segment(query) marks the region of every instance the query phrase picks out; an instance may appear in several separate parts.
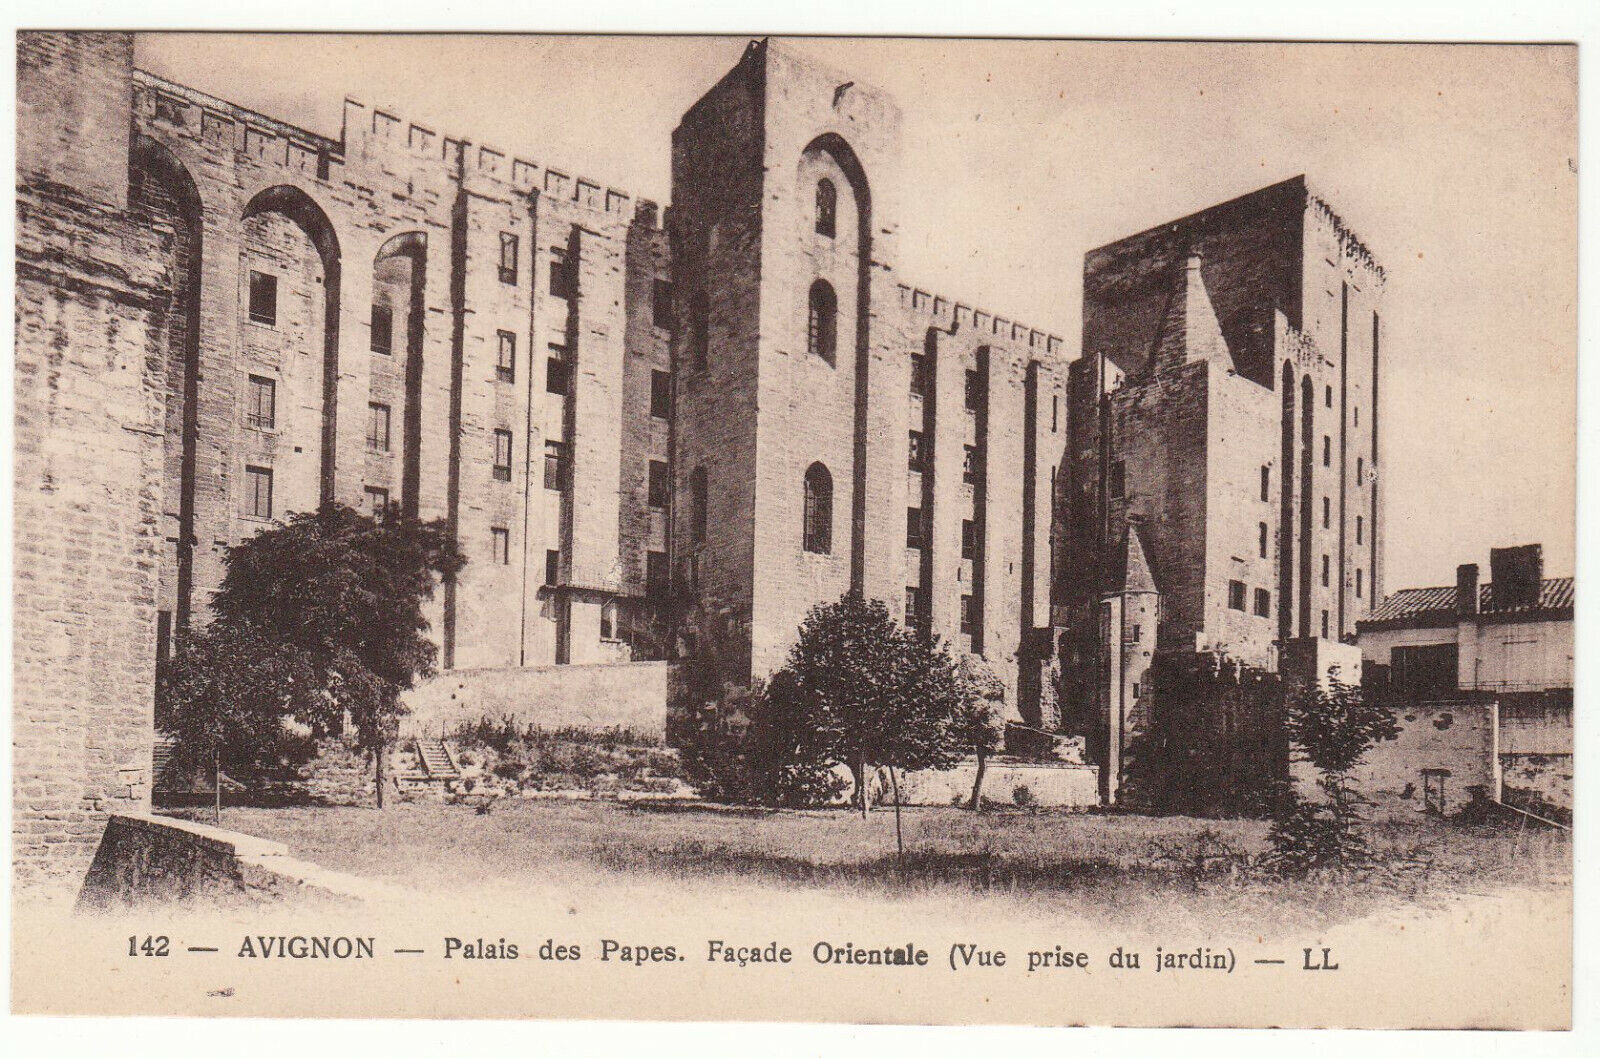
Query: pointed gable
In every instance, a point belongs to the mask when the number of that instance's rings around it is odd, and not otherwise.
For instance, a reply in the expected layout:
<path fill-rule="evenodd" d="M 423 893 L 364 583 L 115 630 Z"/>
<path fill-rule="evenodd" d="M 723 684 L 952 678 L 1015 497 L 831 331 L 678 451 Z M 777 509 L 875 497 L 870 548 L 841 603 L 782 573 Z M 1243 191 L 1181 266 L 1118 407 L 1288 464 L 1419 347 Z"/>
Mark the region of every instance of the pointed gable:
<path fill-rule="evenodd" d="M 1157 593 L 1137 523 L 1129 523 L 1127 530 L 1124 551 L 1124 569 L 1121 592 L 1125 594 L 1140 593 Z"/>
<path fill-rule="evenodd" d="M 1199 360 L 1212 360 L 1231 370 L 1234 365 L 1202 275 L 1202 254 L 1193 250 L 1175 273 L 1165 312 L 1157 336 L 1154 359 L 1157 370 L 1166 370 Z"/>

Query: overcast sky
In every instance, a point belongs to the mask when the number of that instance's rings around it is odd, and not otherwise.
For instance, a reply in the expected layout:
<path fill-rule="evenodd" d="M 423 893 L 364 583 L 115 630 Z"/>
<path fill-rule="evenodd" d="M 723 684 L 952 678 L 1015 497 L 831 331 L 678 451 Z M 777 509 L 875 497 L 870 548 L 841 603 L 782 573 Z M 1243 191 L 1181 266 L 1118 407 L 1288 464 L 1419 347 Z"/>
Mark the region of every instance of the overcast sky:
<path fill-rule="evenodd" d="M 1082 259 L 1087 249 L 1303 172 L 1388 269 L 1382 390 L 1382 472 L 1387 522 L 1386 588 L 1453 583 L 1456 563 L 1486 560 L 1491 545 L 1543 542 L 1549 576 L 1572 573 L 1576 327 L 1576 53 L 1572 48 L 1366 45 L 1267 45 L 804 39 L 791 45 L 895 96 L 904 114 L 897 269 L 904 280 L 1064 336 L 1071 356 L 1078 347 Z M 138 41 L 138 64 L 153 72 L 337 139 L 346 94 L 434 128 L 659 201 L 670 201 L 670 134 L 682 112 L 738 59 L 746 38 L 616 38 L 148 35 Z"/>

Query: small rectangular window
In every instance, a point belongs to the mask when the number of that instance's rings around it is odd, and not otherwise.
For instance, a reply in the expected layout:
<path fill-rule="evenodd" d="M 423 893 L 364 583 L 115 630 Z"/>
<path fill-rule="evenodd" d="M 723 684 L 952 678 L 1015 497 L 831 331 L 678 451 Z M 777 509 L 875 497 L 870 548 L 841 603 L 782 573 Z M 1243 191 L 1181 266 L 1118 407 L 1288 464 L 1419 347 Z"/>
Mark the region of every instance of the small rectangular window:
<path fill-rule="evenodd" d="M 247 466 L 245 470 L 246 474 L 243 512 L 245 516 L 262 519 L 271 519 L 273 515 L 273 471 L 269 468 Z"/>
<path fill-rule="evenodd" d="M 277 276 L 251 270 L 249 274 L 249 318 L 252 322 L 275 326 L 277 319 Z"/>
<path fill-rule="evenodd" d="M 915 396 L 923 396 L 926 392 L 926 379 L 927 357 L 923 354 L 913 354 L 910 359 L 911 368 L 910 373 L 910 393 Z"/>
<path fill-rule="evenodd" d="M 667 280 L 655 279 L 652 291 L 652 321 L 654 326 L 669 331 L 673 329 L 672 284 Z"/>
<path fill-rule="evenodd" d="M 365 492 L 369 514 L 374 520 L 382 521 L 387 514 L 389 499 L 389 492 L 386 488 L 372 487 L 365 487 Z"/>
<path fill-rule="evenodd" d="M 260 429 L 275 429 L 275 381 L 261 376 L 249 375 L 249 393 L 247 411 L 247 421 L 250 426 Z"/>
<path fill-rule="evenodd" d="M 960 603 L 960 633 L 969 635 L 973 634 L 975 626 L 975 614 L 974 597 L 970 595 L 962 595 Z"/>
<path fill-rule="evenodd" d="M 567 445 L 560 441 L 546 441 L 545 446 L 544 475 L 544 489 L 561 491 L 565 488 L 567 477 Z"/>
<path fill-rule="evenodd" d="M 1246 586 L 1242 581 L 1230 580 L 1228 586 L 1228 605 L 1230 609 L 1243 612 L 1246 608 Z"/>
<path fill-rule="evenodd" d="M 908 445 L 908 468 L 920 472 L 923 468 L 923 436 L 921 432 L 913 430 L 909 432 Z"/>
<path fill-rule="evenodd" d="M 1333 391 L 1331 385 L 1325 386 L 1325 406 L 1329 408 L 1333 408 Z"/>
<path fill-rule="evenodd" d="M 1141 691 L 1141 682 L 1135 679 L 1131 684 L 1132 698 L 1137 701 L 1140 697 Z"/>
<path fill-rule="evenodd" d="M 1264 558 L 1268 557 L 1269 539 L 1269 531 L 1267 523 L 1263 522 L 1258 523 L 1258 547 L 1259 557 Z"/>
<path fill-rule="evenodd" d="M 570 370 L 568 362 L 563 355 L 558 355 L 560 351 L 553 349 L 546 363 L 546 392 L 554 394 L 565 395 L 570 391 Z"/>
<path fill-rule="evenodd" d="M 1364 521 L 1362 516 L 1358 515 L 1355 521 L 1355 542 L 1359 545 L 1363 544 L 1364 528 Z"/>
<path fill-rule="evenodd" d="M 498 381 L 510 383 L 515 381 L 516 337 L 514 333 L 502 330 L 497 332 L 497 346 L 496 377 Z"/>
<path fill-rule="evenodd" d="M 921 609 L 920 588 L 907 586 L 905 590 L 905 624 L 915 627 L 921 624 Z"/>
<path fill-rule="evenodd" d="M 667 594 L 669 587 L 667 557 L 666 552 L 648 551 L 646 557 L 646 594 L 658 598 Z"/>
<path fill-rule="evenodd" d="M 549 270 L 549 289 L 552 296 L 562 299 L 570 300 L 574 295 L 570 272 L 569 262 L 565 250 L 552 248 Z"/>
<path fill-rule="evenodd" d="M 650 412 L 652 417 L 662 419 L 671 419 L 672 393 L 671 376 L 669 372 L 660 370 L 652 370 L 651 377 Z"/>
<path fill-rule="evenodd" d="M 1124 498 L 1126 485 L 1125 476 L 1125 462 L 1119 458 L 1112 463 L 1109 470 L 1108 493 L 1111 499 Z"/>
<path fill-rule="evenodd" d="M 369 403 L 369 416 L 367 436 L 367 450 L 375 452 L 388 452 L 390 448 L 390 406 L 379 403 Z"/>
<path fill-rule="evenodd" d="M 1325 610 L 1321 610 L 1321 638 L 1328 639 L 1330 635 L 1330 630 L 1329 611 Z"/>
<path fill-rule="evenodd" d="M 963 481 L 970 484 L 976 483 L 981 473 L 981 457 L 977 446 L 967 445 L 964 448 Z"/>
<path fill-rule="evenodd" d="M 496 564 L 508 565 L 510 557 L 509 544 L 509 530 L 502 527 L 492 527 L 491 532 L 493 551 L 493 559 Z"/>
<path fill-rule="evenodd" d="M 920 549 L 923 545 L 923 524 L 922 511 L 920 507 L 908 507 L 906 521 L 906 544 L 908 548 Z"/>
<path fill-rule="evenodd" d="M 544 585 L 555 585 L 559 583 L 561 554 L 559 550 L 547 549 L 545 559 Z"/>
<path fill-rule="evenodd" d="M 518 237 L 514 234 L 502 232 L 499 236 L 500 244 L 500 255 L 498 269 L 498 274 L 500 282 L 514 285 L 517 281 L 519 249 Z"/>
<path fill-rule="evenodd" d="M 1324 529 L 1331 528 L 1331 497 L 1324 496 L 1322 499 L 1322 525 Z"/>
<path fill-rule="evenodd" d="M 665 509 L 668 505 L 670 486 L 668 466 L 665 462 L 654 460 L 648 462 L 648 503 L 651 508 Z"/>
<path fill-rule="evenodd" d="M 391 306 L 383 304 L 373 304 L 371 308 L 370 331 L 370 351 L 386 355 L 391 354 L 393 316 Z"/>
<path fill-rule="evenodd" d="M 512 478 L 511 472 L 512 454 L 512 434 L 509 430 L 498 429 L 494 430 L 494 455 L 493 478 L 498 481 L 509 482 Z"/>
<path fill-rule="evenodd" d="M 1320 581 L 1322 586 L 1326 587 L 1330 586 L 1330 557 L 1326 554 L 1321 555 L 1321 566 Z"/>
<path fill-rule="evenodd" d="M 1358 456 L 1356 471 L 1356 487 L 1361 487 L 1364 483 L 1365 476 L 1364 471 L 1364 459 Z"/>
<path fill-rule="evenodd" d="M 1058 432 L 1059 414 L 1059 394 L 1052 394 L 1051 401 L 1051 433 Z"/>
<path fill-rule="evenodd" d="M 977 559 L 977 545 L 976 526 L 973 519 L 962 519 L 962 558 L 969 560 Z"/>
<path fill-rule="evenodd" d="M 1141 642 L 1142 638 L 1142 625 L 1138 623 L 1134 623 L 1131 627 L 1130 636 L 1132 642 L 1137 643 Z"/>
<path fill-rule="evenodd" d="M 1271 601 L 1270 592 L 1266 589 L 1256 588 L 1254 595 L 1255 606 L 1254 611 L 1255 615 L 1261 617 L 1270 617 Z"/>
<path fill-rule="evenodd" d="M 964 405 L 966 410 L 975 412 L 982 406 L 984 394 L 984 383 L 982 375 L 977 370 L 967 370 L 965 374 L 964 391 Z"/>
<path fill-rule="evenodd" d="M 1322 465 L 1325 467 L 1331 467 L 1331 437 L 1325 434 L 1323 438 L 1322 455 Z"/>
<path fill-rule="evenodd" d="M 1263 502 L 1270 502 L 1270 465 L 1263 465 L 1260 469 L 1260 500 Z"/>
<path fill-rule="evenodd" d="M 1357 598 L 1362 598 L 1364 589 L 1364 574 L 1362 568 L 1357 568 L 1355 572 L 1355 594 Z"/>

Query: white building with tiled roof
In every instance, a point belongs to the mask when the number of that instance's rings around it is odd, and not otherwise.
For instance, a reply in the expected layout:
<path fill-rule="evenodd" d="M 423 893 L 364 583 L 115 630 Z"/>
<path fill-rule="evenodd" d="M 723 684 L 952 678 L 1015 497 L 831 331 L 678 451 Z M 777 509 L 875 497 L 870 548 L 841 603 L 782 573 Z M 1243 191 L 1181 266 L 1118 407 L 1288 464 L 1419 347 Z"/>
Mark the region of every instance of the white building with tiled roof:
<path fill-rule="evenodd" d="M 1552 807 L 1571 812 L 1574 580 L 1543 577 L 1541 546 L 1536 544 L 1491 551 L 1491 582 L 1480 585 L 1477 564 L 1459 566 L 1456 586 L 1407 589 L 1389 595 L 1357 629 L 1367 688 L 1394 704 L 1407 735 L 1374 751 L 1374 758 L 1398 779 L 1415 785 L 1419 804 L 1447 810 L 1468 792 L 1456 768 L 1442 767 L 1443 744 L 1460 735 L 1448 734 L 1460 719 L 1465 726 L 1481 720 L 1484 764 L 1495 774 L 1490 781 L 1474 767 L 1475 784 L 1505 801 L 1546 811 Z M 1427 714 L 1426 739 L 1410 738 L 1410 726 Z M 1405 779 L 1407 769 L 1419 772 L 1415 779 Z"/>

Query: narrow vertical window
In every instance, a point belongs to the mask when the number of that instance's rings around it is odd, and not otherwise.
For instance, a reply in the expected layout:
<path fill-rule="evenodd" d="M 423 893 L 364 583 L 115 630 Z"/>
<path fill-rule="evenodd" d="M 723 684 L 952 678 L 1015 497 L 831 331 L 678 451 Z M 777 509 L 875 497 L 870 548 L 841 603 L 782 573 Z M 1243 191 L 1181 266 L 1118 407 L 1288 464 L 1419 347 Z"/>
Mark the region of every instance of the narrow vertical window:
<path fill-rule="evenodd" d="M 572 281 L 570 262 L 564 249 L 552 248 L 549 275 L 550 294 L 558 298 L 569 300 L 574 296 L 574 285 Z"/>
<path fill-rule="evenodd" d="M 975 614 L 974 597 L 970 595 L 962 595 L 960 603 L 960 633 L 968 635 L 973 634 L 975 626 Z"/>
<path fill-rule="evenodd" d="M 1321 555 L 1321 565 L 1320 580 L 1322 586 L 1327 587 L 1331 585 L 1330 574 L 1330 557 L 1326 554 Z"/>
<path fill-rule="evenodd" d="M 246 516 L 261 519 L 271 519 L 273 515 L 273 471 L 269 468 L 246 466 L 244 505 L 243 512 Z"/>
<path fill-rule="evenodd" d="M 807 469 L 804 479 L 803 545 L 805 551 L 821 554 L 831 554 L 832 497 L 833 487 L 830 473 L 822 463 L 814 463 Z"/>
<path fill-rule="evenodd" d="M 1258 552 L 1260 558 L 1268 558 L 1269 532 L 1267 523 L 1262 522 L 1258 524 Z"/>
<path fill-rule="evenodd" d="M 648 596 L 657 598 L 666 594 L 669 590 L 667 556 L 665 552 L 649 551 L 646 555 L 646 592 Z"/>
<path fill-rule="evenodd" d="M 977 412 L 982 406 L 986 387 L 981 372 L 974 370 L 966 370 L 964 380 L 964 405 L 966 411 Z"/>
<path fill-rule="evenodd" d="M 808 329 L 808 352 L 832 365 L 836 362 L 837 320 L 837 300 L 833 287 L 824 280 L 819 279 L 812 284 L 809 294 Z"/>
<path fill-rule="evenodd" d="M 1325 406 L 1329 408 L 1333 408 L 1333 391 L 1331 385 L 1325 386 Z"/>
<path fill-rule="evenodd" d="M 493 527 L 491 531 L 493 554 L 493 561 L 497 564 L 508 565 L 510 556 L 509 545 L 509 530 L 502 527 Z"/>
<path fill-rule="evenodd" d="M 367 450 L 374 452 L 388 452 L 390 448 L 390 405 L 369 402 L 369 415 L 367 437 Z"/>
<path fill-rule="evenodd" d="M 509 430 L 497 429 L 494 433 L 494 457 L 493 476 L 495 480 L 507 482 L 511 481 L 512 443 L 512 434 Z"/>
<path fill-rule="evenodd" d="M 1357 545 L 1363 544 L 1364 528 L 1364 521 L 1362 516 L 1357 515 L 1355 521 L 1355 541 Z"/>
<path fill-rule="evenodd" d="M 249 274 L 249 300 L 248 309 L 249 319 L 253 322 L 271 326 L 277 323 L 277 276 L 252 270 Z"/>
<path fill-rule="evenodd" d="M 551 345 L 546 363 L 546 392 L 565 396 L 570 390 L 571 384 L 571 370 L 563 348 Z"/>
<path fill-rule="evenodd" d="M 670 419 L 672 402 L 671 374 L 666 371 L 652 370 L 651 377 L 650 414 L 653 418 Z"/>
<path fill-rule="evenodd" d="M 1051 433 L 1058 432 L 1059 408 L 1059 394 L 1052 394 L 1051 401 Z"/>
<path fill-rule="evenodd" d="M 1325 467 L 1331 467 L 1331 437 L 1325 434 L 1323 438 L 1322 455 L 1322 465 Z"/>
<path fill-rule="evenodd" d="M 981 465 L 982 461 L 979 449 L 973 445 L 964 445 L 963 482 L 971 484 L 976 483 L 982 471 Z"/>
<path fill-rule="evenodd" d="M 1265 589 L 1257 588 L 1254 593 L 1255 601 L 1255 605 L 1254 612 L 1256 616 L 1263 617 L 1270 617 L 1270 592 Z"/>
<path fill-rule="evenodd" d="M 1330 635 L 1329 611 L 1325 609 L 1320 613 L 1321 634 L 1321 638 L 1328 639 Z"/>
<path fill-rule="evenodd" d="M 1271 477 L 1269 465 L 1262 465 L 1260 469 L 1260 500 L 1263 502 L 1270 502 L 1270 489 Z"/>
<path fill-rule="evenodd" d="M 923 433 L 914 430 L 909 432 L 908 441 L 908 469 L 920 472 L 923 468 Z"/>
<path fill-rule="evenodd" d="M 1356 485 L 1359 489 L 1364 483 L 1364 458 L 1358 457 L 1357 461 L 1356 480 Z"/>
<path fill-rule="evenodd" d="M 371 517 L 376 521 L 382 521 L 387 514 L 389 499 L 389 491 L 385 488 L 367 486 L 365 489 L 368 511 Z"/>
<path fill-rule="evenodd" d="M 696 292 L 691 299 L 690 308 L 689 330 L 687 344 L 688 359 L 693 371 L 703 371 L 707 369 L 709 357 L 709 307 L 706 295 L 702 292 Z"/>
<path fill-rule="evenodd" d="M 247 410 L 247 421 L 250 426 L 260 429 L 275 429 L 275 380 L 251 374 L 249 378 L 249 392 Z"/>
<path fill-rule="evenodd" d="M 654 327 L 669 331 L 673 329 L 672 295 L 673 287 L 669 281 L 658 278 L 654 280 L 652 290 L 652 322 Z"/>
<path fill-rule="evenodd" d="M 514 234 L 502 232 L 499 236 L 500 244 L 500 253 L 498 269 L 498 275 L 500 282 L 507 284 L 515 284 L 517 280 L 519 249 L 518 237 Z"/>
<path fill-rule="evenodd" d="M 392 308 L 386 304 L 373 304 L 371 308 L 370 329 L 370 350 L 375 353 L 391 355 L 393 320 Z"/>
<path fill-rule="evenodd" d="M 515 376 L 516 346 L 516 336 L 511 332 L 502 330 L 497 332 L 497 346 L 496 377 L 499 382 L 514 382 Z"/>
<path fill-rule="evenodd" d="M 647 483 L 647 500 L 649 507 L 657 509 L 665 509 L 668 505 L 670 486 L 668 465 L 664 461 L 650 460 L 648 464 Z"/>
<path fill-rule="evenodd" d="M 565 487 L 568 475 L 567 458 L 567 447 L 564 442 L 550 440 L 545 442 L 545 452 L 543 482 L 544 489 L 561 492 Z"/>
<path fill-rule="evenodd" d="M 1246 586 L 1242 581 L 1230 580 L 1228 586 L 1228 605 L 1230 609 L 1242 612 L 1246 610 Z"/>
<path fill-rule="evenodd" d="M 1364 583 L 1364 573 L 1361 568 L 1357 568 L 1355 580 L 1355 594 L 1357 598 L 1363 597 Z"/>
<path fill-rule="evenodd" d="M 707 476 L 704 468 L 698 467 L 690 473 L 690 516 L 691 538 L 694 545 L 703 544 L 707 538 L 708 518 Z"/>
<path fill-rule="evenodd" d="M 831 179 L 823 178 L 816 184 L 816 206 L 815 229 L 816 233 L 831 238 L 836 236 L 837 190 Z"/>
<path fill-rule="evenodd" d="M 561 554 L 559 550 L 553 549 L 547 549 L 545 559 L 544 585 L 555 585 L 559 583 L 560 560 Z"/>
<path fill-rule="evenodd" d="M 923 547 L 923 513 L 921 507 L 908 507 L 906 522 L 906 548 L 919 549 Z"/>
<path fill-rule="evenodd" d="M 915 627 L 920 625 L 921 613 L 920 588 L 908 586 L 905 589 L 905 624 Z"/>
<path fill-rule="evenodd" d="M 975 522 L 971 519 L 963 519 L 962 523 L 961 550 L 962 558 L 966 560 L 975 560 L 977 556 L 977 536 Z"/>
<path fill-rule="evenodd" d="M 1331 497 L 1324 496 L 1322 499 L 1322 525 L 1324 529 L 1331 528 Z"/>
<path fill-rule="evenodd" d="M 910 382 L 910 393 L 914 396 L 923 396 L 926 392 L 926 375 L 927 357 L 922 354 L 913 354 L 910 359 L 911 363 Z"/>

